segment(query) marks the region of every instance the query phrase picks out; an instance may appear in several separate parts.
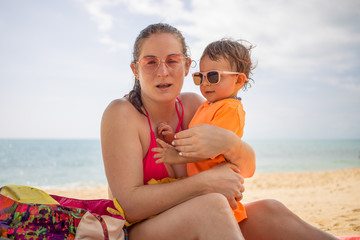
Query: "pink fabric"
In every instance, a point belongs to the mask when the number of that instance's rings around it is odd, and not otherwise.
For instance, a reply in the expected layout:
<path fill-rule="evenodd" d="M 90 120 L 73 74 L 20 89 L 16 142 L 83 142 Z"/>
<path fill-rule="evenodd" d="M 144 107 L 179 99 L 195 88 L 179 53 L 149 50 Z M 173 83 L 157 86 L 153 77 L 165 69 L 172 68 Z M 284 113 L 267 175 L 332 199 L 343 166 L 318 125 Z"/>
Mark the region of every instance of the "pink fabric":
<path fill-rule="evenodd" d="M 164 164 L 156 164 L 155 161 L 154 156 L 155 152 L 152 152 L 151 149 L 157 147 L 155 135 L 153 131 L 151 130 L 151 140 L 148 152 L 143 160 L 143 180 L 144 184 L 148 184 L 146 183 L 153 178 L 157 180 L 159 180 L 163 178 L 169 177 L 168 173 Z M 150 125 L 150 121 L 149 119 L 149 123 Z M 151 128 L 151 124 L 150 127 Z"/>
<path fill-rule="evenodd" d="M 337 238 L 340 240 L 360 240 L 360 236 L 338 236 Z"/>
<path fill-rule="evenodd" d="M 124 219 L 120 216 L 112 215 L 107 211 L 107 207 L 109 207 L 115 209 L 115 207 L 112 200 L 104 199 L 86 200 L 70 198 L 54 195 L 49 195 L 58 202 L 61 206 L 79 208 L 84 209 L 92 213 L 100 215 L 106 215 L 114 217 L 120 219 Z"/>
<path fill-rule="evenodd" d="M 152 152 L 151 149 L 157 147 L 156 139 L 155 134 L 153 131 L 149 117 L 147 111 L 146 113 L 150 129 L 151 139 L 150 145 L 147 153 L 143 160 L 143 176 L 144 174 L 143 180 L 144 184 L 148 184 L 146 183 L 153 178 L 156 180 L 159 180 L 164 178 L 169 177 L 168 173 L 164 164 L 163 163 L 159 164 L 156 164 L 155 161 L 154 156 L 155 152 Z M 182 115 L 180 116 L 178 109 L 175 102 L 175 105 L 176 109 L 179 119 L 179 123 L 177 127 L 175 132 L 179 132 L 178 131 L 181 125 L 182 130 L 182 123 L 184 112 L 183 106 L 180 100 L 177 98 L 181 106 L 182 110 Z"/>

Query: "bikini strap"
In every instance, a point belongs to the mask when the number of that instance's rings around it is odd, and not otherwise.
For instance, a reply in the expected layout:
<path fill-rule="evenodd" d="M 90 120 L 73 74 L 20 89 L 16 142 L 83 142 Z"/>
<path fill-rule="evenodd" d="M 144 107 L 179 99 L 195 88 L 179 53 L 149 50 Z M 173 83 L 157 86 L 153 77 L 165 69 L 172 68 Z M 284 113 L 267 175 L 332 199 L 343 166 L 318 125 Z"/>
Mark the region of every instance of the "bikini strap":
<path fill-rule="evenodd" d="M 149 115 L 146 109 L 144 108 L 148 121 L 150 128 L 151 132 L 153 132 L 150 120 Z"/>
<path fill-rule="evenodd" d="M 179 98 L 177 98 L 177 101 L 180 103 L 181 107 L 182 114 L 180 117 L 180 113 L 176 103 L 175 102 L 175 106 L 179 120 L 179 123 L 176 129 L 175 133 L 177 133 L 179 130 L 181 126 L 182 131 L 184 129 L 183 124 L 184 110 L 183 105 Z M 149 115 L 146 109 L 144 108 L 148 121 L 150 128 L 151 132 L 152 130 L 153 132 L 150 120 Z"/>
<path fill-rule="evenodd" d="M 181 110 L 182 112 L 181 117 L 176 103 L 175 104 L 176 109 L 179 120 L 179 123 L 176 129 L 175 133 L 177 133 L 179 130 L 181 126 L 181 130 L 184 130 L 183 124 L 184 110 L 183 105 L 179 98 L 177 96 L 177 101 L 179 102 L 181 106 Z"/>

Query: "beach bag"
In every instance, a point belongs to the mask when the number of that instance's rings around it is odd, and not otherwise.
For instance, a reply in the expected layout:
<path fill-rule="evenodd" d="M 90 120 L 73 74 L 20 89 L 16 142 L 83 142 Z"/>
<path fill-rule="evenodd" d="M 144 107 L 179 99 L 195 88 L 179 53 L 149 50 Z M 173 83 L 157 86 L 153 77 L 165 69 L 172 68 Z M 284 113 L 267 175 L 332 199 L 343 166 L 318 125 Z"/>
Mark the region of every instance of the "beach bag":
<path fill-rule="evenodd" d="M 25 186 L 13 185 L 8 185 L 0 188 L 0 239 L 109 239 L 124 240 L 128 239 L 126 228 L 124 229 L 125 219 L 121 216 L 110 214 L 107 209 L 116 209 L 112 201 L 104 199 L 90 200 L 82 200 L 47 194 L 41 190 Z"/>

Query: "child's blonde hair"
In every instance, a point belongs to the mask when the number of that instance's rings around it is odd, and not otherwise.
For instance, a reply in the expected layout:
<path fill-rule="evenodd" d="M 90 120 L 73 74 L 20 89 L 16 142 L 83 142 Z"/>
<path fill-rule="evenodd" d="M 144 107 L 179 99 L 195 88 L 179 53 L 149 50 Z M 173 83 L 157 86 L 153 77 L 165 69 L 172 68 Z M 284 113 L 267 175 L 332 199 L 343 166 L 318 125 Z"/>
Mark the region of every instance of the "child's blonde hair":
<path fill-rule="evenodd" d="M 233 40 L 228 38 L 224 38 L 220 40 L 210 43 L 205 49 L 201 57 L 201 59 L 207 55 L 212 61 L 217 61 L 222 58 L 229 62 L 230 66 L 233 71 L 240 72 L 245 74 L 248 80 L 244 85 L 243 89 L 245 90 L 249 87 L 251 87 L 250 80 L 253 82 L 255 81 L 251 78 L 252 71 L 255 67 L 252 62 L 251 57 L 251 51 L 254 47 L 248 41 L 242 40 Z M 244 43 L 246 43 L 247 47 Z"/>

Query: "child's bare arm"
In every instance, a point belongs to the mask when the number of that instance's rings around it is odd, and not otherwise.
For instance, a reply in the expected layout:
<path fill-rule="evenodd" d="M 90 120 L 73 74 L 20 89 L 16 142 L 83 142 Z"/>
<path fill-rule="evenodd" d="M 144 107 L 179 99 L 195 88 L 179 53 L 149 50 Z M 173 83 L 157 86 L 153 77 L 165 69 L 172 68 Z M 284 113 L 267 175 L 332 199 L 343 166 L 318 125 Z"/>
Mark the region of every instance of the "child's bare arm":
<path fill-rule="evenodd" d="M 155 140 L 157 141 L 159 147 L 155 148 L 152 149 L 153 152 L 157 152 L 154 156 L 155 160 L 157 157 L 156 163 L 178 164 L 181 163 L 179 159 L 178 158 L 180 157 L 176 149 L 172 146 L 168 144 L 162 140 L 160 139 Z"/>
<path fill-rule="evenodd" d="M 158 133 L 159 138 L 169 144 L 174 140 L 174 137 L 175 133 L 171 126 L 164 122 L 160 122 L 162 123 L 159 123 L 157 131 Z"/>
<path fill-rule="evenodd" d="M 156 161 L 156 163 L 181 164 L 184 163 L 197 162 L 205 160 L 201 158 L 196 158 L 184 157 L 180 155 L 176 148 L 169 144 L 168 144 L 160 139 L 155 140 L 157 141 L 159 147 L 155 148 L 152 149 L 153 152 L 157 152 L 154 156 L 154 158 L 158 158 Z"/>

